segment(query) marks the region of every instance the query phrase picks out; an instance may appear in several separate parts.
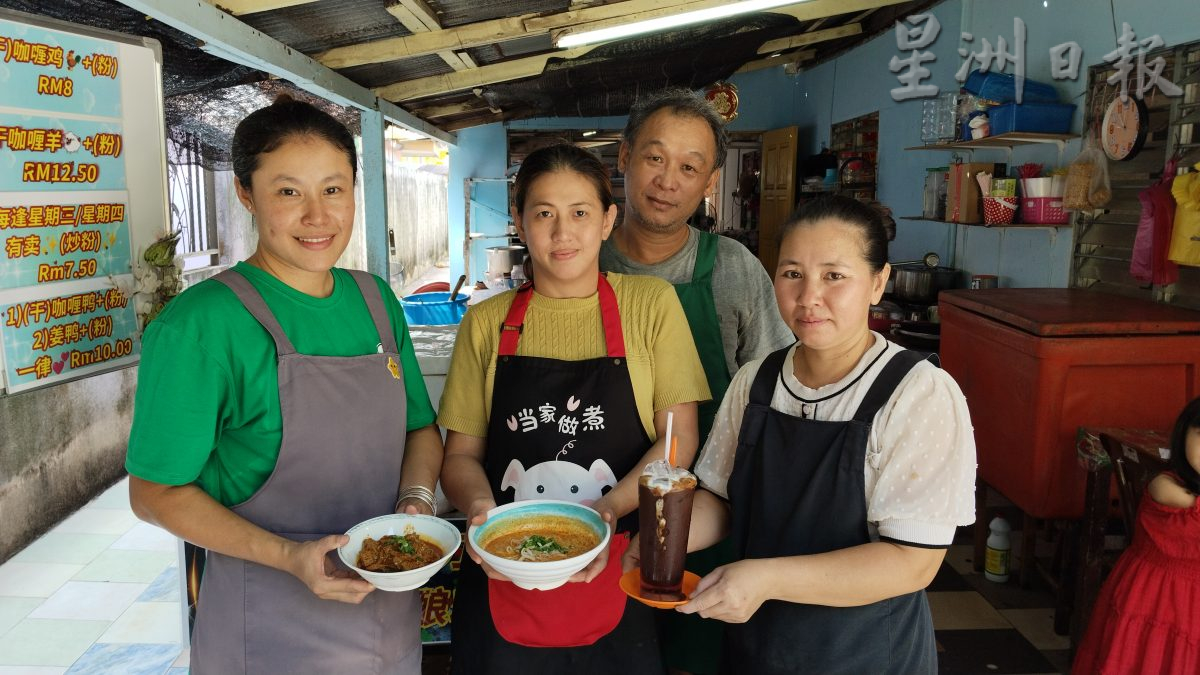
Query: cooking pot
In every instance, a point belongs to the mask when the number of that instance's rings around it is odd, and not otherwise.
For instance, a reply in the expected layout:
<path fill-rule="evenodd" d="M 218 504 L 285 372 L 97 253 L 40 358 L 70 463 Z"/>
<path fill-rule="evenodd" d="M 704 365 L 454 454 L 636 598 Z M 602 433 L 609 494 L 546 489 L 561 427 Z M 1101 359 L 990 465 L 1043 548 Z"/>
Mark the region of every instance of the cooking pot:
<path fill-rule="evenodd" d="M 493 276 L 498 277 L 511 271 L 514 266 L 519 266 L 525 261 L 526 247 L 519 245 L 490 247 L 486 249 L 487 259 L 487 270 Z"/>
<path fill-rule="evenodd" d="M 923 264 L 899 264 L 892 267 L 893 292 L 896 297 L 904 301 L 925 304 L 933 304 L 937 302 L 937 296 L 940 291 L 955 288 L 961 270 L 945 267 L 930 267 Z"/>

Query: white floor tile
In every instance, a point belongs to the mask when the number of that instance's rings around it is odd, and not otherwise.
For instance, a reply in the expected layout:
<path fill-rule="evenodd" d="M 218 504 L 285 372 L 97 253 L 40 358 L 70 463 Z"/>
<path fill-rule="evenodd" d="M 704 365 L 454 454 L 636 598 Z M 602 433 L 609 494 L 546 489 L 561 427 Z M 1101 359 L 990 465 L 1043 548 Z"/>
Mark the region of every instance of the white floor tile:
<path fill-rule="evenodd" d="M 115 484 L 87 505 L 90 507 L 95 508 L 130 510 L 128 479 L 127 477 Z"/>
<path fill-rule="evenodd" d="M 43 598 L 0 597 L 0 636 L 1 636 L 24 619 L 43 602 Z"/>
<path fill-rule="evenodd" d="M 67 583 L 30 614 L 30 618 L 94 620 L 116 621 L 148 586 L 148 584 L 126 583 L 90 582 L 71 581 Z"/>
<path fill-rule="evenodd" d="M 85 652 L 108 627 L 110 623 L 103 621 L 87 621 L 40 619 L 25 619 L 0 638 L 0 665 L 25 666 L 58 666 L 69 667 Z"/>
<path fill-rule="evenodd" d="M 177 603 L 137 602 L 128 608 L 97 641 L 103 643 L 180 643 L 182 636 L 182 614 Z"/>
<path fill-rule="evenodd" d="M 47 533 L 13 556 L 13 561 L 43 563 L 64 563 L 86 565 L 102 552 L 110 547 L 119 537 L 114 534 L 84 534 L 53 531 Z"/>
<path fill-rule="evenodd" d="M 112 549 L 133 550 L 162 551 L 176 552 L 178 547 L 178 541 L 176 537 L 163 529 L 145 522 L 140 522 L 112 544 Z"/>
<path fill-rule="evenodd" d="M 0 675 L 62 675 L 66 672 L 67 668 L 57 667 L 27 666 L 0 666 Z"/>
<path fill-rule="evenodd" d="M 0 566 L 0 596 L 31 597 L 47 598 L 52 595 L 73 576 L 85 568 L 78 564 L 33 563 L 10 561 Z"/>
<path fill-rule="evenodd" d="M 173 668 L 180 668 L 178 667 L 188 668 L 190 664 L 190 647 L 185 646 L 178 657 L 172 665 Z"/>
<path fill-rule="evenodd" d="M 59 532 L 90 534 L 108 534 L 123 535 L 139 522 L 137 518 L 131 511 L 116 509 L 109 509 L 85 507 L 70 516 L 53 530 Z"/>
<path fill-rule="evenodd" d="M 1012 628 L 1009 622 L 991 606 L 983 596 L 973 591 L 961 592 L 928 592 L 927 596 L 931 611 L 935 630 L 988 629 Z"/>
<path fill-rule="evenodd" d="M 74 575 L 75 581 L 102 581 L 150 584 L 178 557 L 173 553 L 162 551 L 142 551 L 109 549 L 101 554 L 91 563 Z"/>

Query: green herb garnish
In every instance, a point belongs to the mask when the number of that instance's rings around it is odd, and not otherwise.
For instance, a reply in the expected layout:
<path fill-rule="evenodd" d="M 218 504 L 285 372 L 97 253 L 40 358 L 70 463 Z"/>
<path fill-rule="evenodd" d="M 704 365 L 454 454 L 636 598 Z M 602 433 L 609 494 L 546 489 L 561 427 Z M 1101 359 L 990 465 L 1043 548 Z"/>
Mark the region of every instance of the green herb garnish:
<path fill-rule="evenodd" d="M 406 537 L 390 535 L 388 538 L 388 545 L 402 553 L 407 554 L 415 554 L 415 547 Z"/>
<path fill-rule="evenodd" d="M 546 537 L 539 535 L 532 535 L 523 540 L 519 547 L 519 551 L 523 554 L 527 552 L 534 553 L 566 553 L 567 549 L 560 545 L 552 538 Z"/>

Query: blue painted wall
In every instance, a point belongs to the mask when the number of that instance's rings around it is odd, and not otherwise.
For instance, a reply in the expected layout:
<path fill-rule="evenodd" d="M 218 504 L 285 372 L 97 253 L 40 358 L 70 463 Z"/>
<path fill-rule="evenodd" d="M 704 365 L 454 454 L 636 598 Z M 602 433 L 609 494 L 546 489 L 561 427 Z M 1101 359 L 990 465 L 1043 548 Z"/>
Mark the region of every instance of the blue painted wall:
<path fill-rule="evenodd" d="M 945 151 L 906 151 L 902 148 L 920 145 L 921 100 L 894 102 L 889 91 L 901 85 L 887 67 L 892 56 L 902 56 L 890 31 L 840 57 L 791 77 L 778 67 L 731 77 L 739 89 L 740 111 L 729 128 L 740 131 L 763 131 L 797 124 L 802 155 L 814 153 L 829 141 L 830 124 L 875 111 L 880 111 L 879 196 L 898 215 L 920 214 L 925 167 L 947 165 L 953 157 Z M 954 75 L 963 61 L 957 52 L 960 45 L 978 49 L 984 37 L 994 45 L 999 35 L 1012 42 L 1014 16 L 1025 20 L 1027 35 L 1025 54 L 1027 77 L 1055 85 L 1061 100 L 1083 106 L 1087 68 L 1115 48 L 1121 22 L 1128 22 L 1141 40 L 1158 33 L 1169 46 L 1200 39 L 1200 3 L 1196 0 L 1113 0 L 1113 14 L 1102 0 L 947 0 L 932 10 L 941 24 L 941 34 L 927 50 L 935 55 L 929 82 L 948 92 L 958 90 Z M 920 221 L 899 221 L 899 232 L 890 252 L 893 260 L 916 260 L 928 251 L 938 251 L 943 260 L 971 274 L 998 274 L 1004 287 L 1065 287 L 1068 283 L 1073 238 L 1071 228 L 989 228 Z M 504 126 L 496 124 L 460 132 L 460 144 L 451 154 L 450 210 L 451 256 L 461 256 L 462 177 L 469 175 L 501 175 L 505 154 Z M 1075 81 L 1050 79 L 1049 48 L 1066 41 L 1078 42 L 1083 51 L 1079 77 Z M 621 128 L 624 117 L 597 118 L 543 118 L 509 123 L 514 128 Z M 1016 148 L 1011 157 L 1013 165 L 1031 161 L 1057 167 L 1061 160 L 1053 145 Z M 1008 161 L 1004 151 L 975 151 L 978 161 Z M 1060 164 L 1066 165 L 1079 152 L 1081 141 L 1068 143 Z M 1083 110 L 1077 108 L 1073 131 L 1082 132 Z M 972 43 L 960 43 L 961 31 L 975 35 Z"/>
<path fill-rule="evenodd" d="M 450 147 L 450 168 L 448 188 L 448 226 L 449 230 L 450 282 L 456 280 L 464 271 L 463 246 L 466 203 L 464 192 L 464 179 L 469 177 L 492 178 L 503 177 L 506 169 L 507 145 L 505 129 L 501 123 L 482 126 L 458 131 L 458 145 Z M 508 213 L 507 185 L 503 183 L 482 183 L 475 186 L 474 200 L 501 213 Z M 507 221 L 483 208 L 472 208 L 471 219 L 471 231 L 498 235 L 504 232 Z M 501 239 L 481 239 L 473 242 L 469 283 L 483 279 L 486 268 L 486 246 L 503 244 Z"/>
<path fill-rule="evenodd" d="M 963 62 L 957 51 L 960 45 L 976 51 L 985 37 L 994 45 L 1001 35 L 1012 45 L 1015 16 L 1025 21 L 1027 35 L 1025 53 L 1026 77 L 1055 85 L 1062 101 L 1078 104 L 1072 131 L 1081 133 L 1087 66 L 1100 62 L 1116 45 L 1115 32 L 1127 21 L 1141 39 L 1158 33 L 1169 45 L 1200 39 L 1200 4 L 1192 0 L 1115 0 L 1115 19 L 1106 3 L 1089 0 L 1013 0 L 1002 1 L 952 0 L 933 9 L 942 26 L 938 39 L 928 48 L 938 58 L 927 66 L 933 75 L 929 81 L 947 92 L 957 89 L 954 74 Z M 880 110 L 879 197 L 899 215 L 920 214 L 924 167 L 947 165 L 952 155 L 944 151 L 906 151 L 902 148 L 920 144 L 921 101 L 894 102 L 889 91 L 900 83 L 887 67 L 892 56 L 901 55 L 890 32 L 794 78 L 812 101 L 815 97 L 825 105 L 798 106 L 792 122 L 802 127 L 801 140 L 812 139 L 806 149 L 815 153 L 828 139 L 830 124 L 873 111 Z M 893 261 L 917 259 L 926 251 L 934 251 L 969 274 L 997 274 L 1005 287 L 1065 287 L 1069 282 L 1072 242 L 1070 228 L 988 228 L 921 221 L 900 221 L 898 236 L 891 249 Z M 1082 62 L 1077 80 L 1051 80 L 1049 48 L 1066 41 L 1076 41 L 1082 49 Z M 1078 153 L 1083 141 L 1069 142 L 1060 159 L 1055 146 L 1027 146 L 1012 150 L 1011 163 L 1038 162 L 1050 167 L 1065 165 Z M 1005 151 L 974 152 L 978 161 L 1008 161 Z M 972 33 L 974 42 L 960 42 L 960 32 Z"/>

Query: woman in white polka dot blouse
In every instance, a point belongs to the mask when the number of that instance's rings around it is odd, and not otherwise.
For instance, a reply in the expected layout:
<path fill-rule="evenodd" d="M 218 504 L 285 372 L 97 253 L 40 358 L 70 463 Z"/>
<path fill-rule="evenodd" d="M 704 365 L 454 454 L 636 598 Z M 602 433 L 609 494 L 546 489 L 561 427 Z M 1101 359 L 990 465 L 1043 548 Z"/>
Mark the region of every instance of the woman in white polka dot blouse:
<path fill-rule="evenodd" d="M 730 533 L 740 559 L 707 575 L 680 611 L 725 620 L 725 673 L 937 673 L 932 622 L 924 590 L 937 572 L 957 526 L 974 522 L 975 447 L 965 398 L 952 378 L 918 353 L 904 350 L 868 328 L 869 307 L 880 300 L 888 277 L 887 234 L 877 212 L 854 200 L 835 196 L 806 203 L 783 228 L 774 282 L 779 311 L 798 339 L 796 344 L 740 369 L 728 390 L 695 471 L 704 489 L 697 491 L 688 550 L 702 549 Z M 626 566 L 636 565 L 636 544 L 627 556 Z"/>

